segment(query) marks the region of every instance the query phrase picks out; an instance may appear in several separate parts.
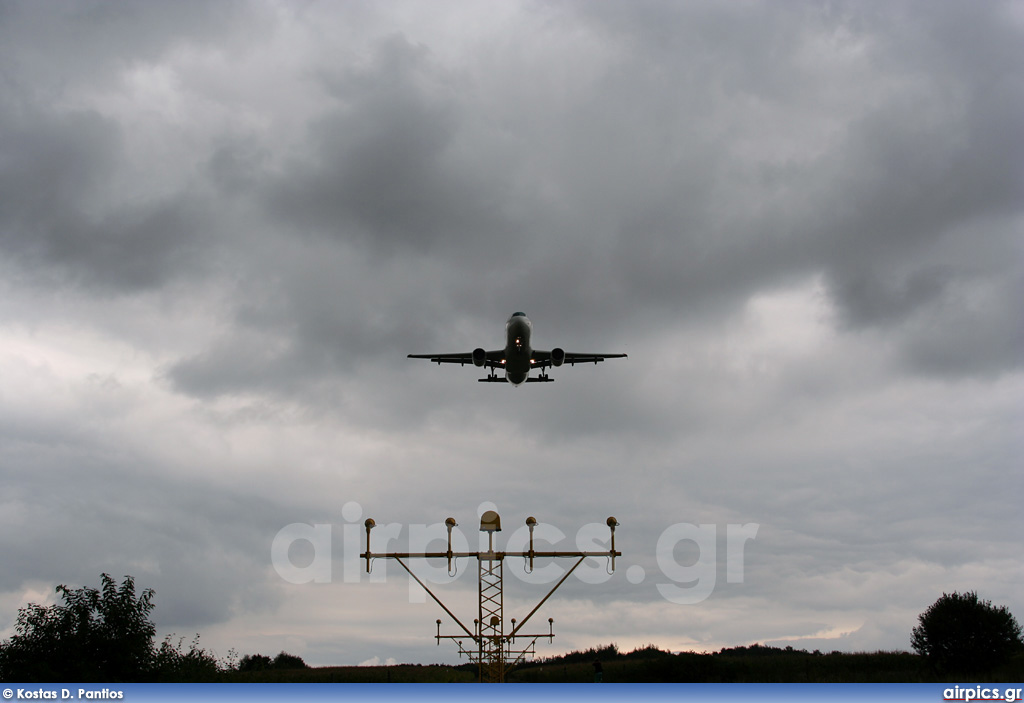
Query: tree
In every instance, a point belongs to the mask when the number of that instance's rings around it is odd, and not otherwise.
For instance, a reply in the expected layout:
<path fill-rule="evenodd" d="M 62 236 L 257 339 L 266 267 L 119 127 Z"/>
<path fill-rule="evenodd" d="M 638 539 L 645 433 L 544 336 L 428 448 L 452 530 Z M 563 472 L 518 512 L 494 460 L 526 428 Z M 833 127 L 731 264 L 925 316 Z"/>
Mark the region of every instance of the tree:
<path fill-rule="evenodd" d="M 215 655 L 199 646 L 199 635 L 196 633 L 187 652 L 183 649 L 184 638 L 179 638 L 177 644 L 173 644 L 171 635 L 166 636 L 160 646 L 155 652 L 150 679 L 162 682 L 184 682 L 216 681 L 222 670 L 229 667 L 222 664 Z"/>
<path fill-rule="evenodd" d="M 112 577 L 103 573 L 101 590 L 89 588 L 72 589 L 62 584 L 55 589 L 65 602 L 49 606 L 31 604 L 19 610 L 14 637 L 0 645 L 0 679 L 31 682 L 61 680 L 68 681 L 130 681 L 145 676 L 152 664 L 155 627 L 149 619 L 154 591 L 147 588 L 136 598 L 133 578 L 127 575 L 119 588 Z"/>
<path fill-rule="evenodd" d="M 260 671 L 272 668 L 272 662 L 271 657 L 256 653 L 258 654 L 247 655 L 243 656 L 240 661 L 238 666 L 238 670 L 243 672 L 256 671 Z"/>
<path fill-rule="evenodd" d="M 281 651 L 273 660 L 273 668 L 278 669 L 299 669 L 308 668 L 304 661 L 301 657 Z"/>
<path fill-rule="evenodd" d="M 155 591 L 146 588 L 137 598 L 133 577 L 125 576 L 120 588 L 111 576 L 103 573 L 101 590 L 89 588 L 72 589 L 62 584 L 55 589 L 65 602 L 49 606 L 31 604 L 19 610 L 14 637 L 0 644 L 0 680 L 32 682 L 77 681 L 85 682 L 172 681 L 214 681 L 223 671 L 232 667 L 232 650 L 227 662 L 221 662 L 213 653 L 200 648 L 198 633 L 186 652 L 181 638 L 175 646 L 169 634 L 158 648 L 154 646 L 155 626 L 150 620 Z"/>
<path fill-rule="evenodd" d="M 301 657 L 282 651 L 277 656 L 272 659 L 270 657 L 260 654 L 244 655 L 238 663 L 238 671 L 259 671 L 271 669 L 280 670 L 309 668 Z"/>
<path fill-rule="evenodd" d="M 993 607 L 990 601 L 980 600 L 975 592 L 944 594 L 918 618 L 920 624 L 912 630 L 911 644 L 914 650 L 929 661 L 935 668 L 947 671 L 973 672 L 986 670 L 1000 665 L 1023 646 L 1021 626 L 1005 606 Z"/>

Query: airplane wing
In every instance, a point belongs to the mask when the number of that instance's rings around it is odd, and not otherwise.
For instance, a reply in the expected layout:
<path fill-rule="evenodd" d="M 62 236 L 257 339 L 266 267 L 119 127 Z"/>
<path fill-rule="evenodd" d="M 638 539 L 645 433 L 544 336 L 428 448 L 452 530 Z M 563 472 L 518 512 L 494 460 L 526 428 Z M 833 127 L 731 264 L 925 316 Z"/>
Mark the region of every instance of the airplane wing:
<path fill-rule="evenodd" d="M 465 353 L 427 354 L 409 354 L 407 358 L 419 358 L 426 359 L 438 364 L 447 363 L 465 365 L 467 364 L 474 365 L 473 352 L 467 352 Z M 505 367 L 500 363 L 505 354 L 504 350 L 485 351 L 485 356 L 484 367 L 493 369 Z"/>
<path fill-rule="evenodd" d="M 583 363 L 598 363 L 607 359 L 628 357 L 625 353 L 604 354 L 564 352 L 564 359 L 563 364 L 568 365 L 573 365 Z M 533 357 L 535 360 L 533 367 L 539 369 L 552 366 L 552 351 L 533 350 Z"/>

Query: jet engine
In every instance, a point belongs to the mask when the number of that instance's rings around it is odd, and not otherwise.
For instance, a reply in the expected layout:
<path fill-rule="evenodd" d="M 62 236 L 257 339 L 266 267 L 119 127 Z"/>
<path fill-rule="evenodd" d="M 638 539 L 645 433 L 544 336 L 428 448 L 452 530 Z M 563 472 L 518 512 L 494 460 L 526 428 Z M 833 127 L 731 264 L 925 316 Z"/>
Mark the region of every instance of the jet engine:
<path fill-rule="evenodd" d="M 477 367 L 482 367 L 485 365 L 486 357 L 486 351 L 482 348 L 475 348 L 472 353 L 472 358 L 473 364 Z"/>
<path fill-rule="evenodd" d="M 552 366 L 556 367 L 560 367 L 564 363 L 565 357 L 565 351 L 561 348 L 557 347 L 551 350 L 551 360 Z"/>

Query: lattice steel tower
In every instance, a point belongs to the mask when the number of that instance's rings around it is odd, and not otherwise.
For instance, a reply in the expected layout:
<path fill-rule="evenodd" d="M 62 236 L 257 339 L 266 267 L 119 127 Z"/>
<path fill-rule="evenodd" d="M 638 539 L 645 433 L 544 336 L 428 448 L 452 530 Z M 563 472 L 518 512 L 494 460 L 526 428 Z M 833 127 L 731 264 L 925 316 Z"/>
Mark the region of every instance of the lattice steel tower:
<path fill-rule="evenodd" d="M 615 548 L 615 529 L 619 523 L 612 516 L 605 521 L 611 531 L 610 546 L 607 551 L 535 551 L 533 535 L 537 522 L 532 516 L 525 521 L 529 529 L 529 550 L 522 552 L 494 551 L 494 533 L 501 530 L 500 517 L 494 510 L 487 510 L 481 517 L 480 531 L 488 534 L 487 551 L 457 552 L 452 551 L 452 529 L 458 525 L 450 516 L 445 522 L 448 535 L 447 551 L 441 552 L 403 553 L 373 553 L 370 548 L 370 533 L 376 522 L 372 519 L 366 519 L 366 551 L 359 556 L 366 560 L 366 572 L 370 572 L 372 558 L 395 559 L 466 634 L 441 635 L 441 619 L 436 620 L 437 628 L 436 640 L 447 639 L 456 640 L 460 655 L 465 654 L 473 662 L 478 664 L 479 681 L 484 682 L 503 682 L 510 668 L 535 652 L 536 641 L 542 637 L 553 638 L 553 619 L 548 619 L 549 633 L 526 633 L 521 630 L 542 605 L 587 557 L 605 557 L 610 559 L 611 571 L 615 569 L 615 558 L 622 555 Z M 478 561 L 478 614 L 472 630 L 466 627 L 414 573 L 403 560 L 411 558 L 447 558 L 450 574 L 452 560 L 460 557 L 475 557 Z M 510 630 L 505 631 L 503 584 L 503 567 L 506 557 L 521 557 L 528 560 L 531 571 L 536 558 L 575 558 L 576 562 L 522 620 L 510 619 Z M 472 648 L 465 647 L 462 640 L 468 637 L 474 644 Z M 516 637 L 528 642 L 516 649 Z"/>

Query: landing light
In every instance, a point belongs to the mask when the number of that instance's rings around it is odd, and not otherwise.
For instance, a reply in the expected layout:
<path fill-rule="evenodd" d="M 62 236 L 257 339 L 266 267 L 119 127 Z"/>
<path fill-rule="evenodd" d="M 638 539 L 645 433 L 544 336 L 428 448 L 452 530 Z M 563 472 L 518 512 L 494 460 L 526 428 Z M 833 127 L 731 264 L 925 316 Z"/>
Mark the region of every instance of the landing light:
<path fill-rule="evenodd" d="M 492 510 L 487 510 L 481 517 L 480 531 L 485 532 L 490 532 L 501 531 L 500 518 L 497 512 Z"/>

